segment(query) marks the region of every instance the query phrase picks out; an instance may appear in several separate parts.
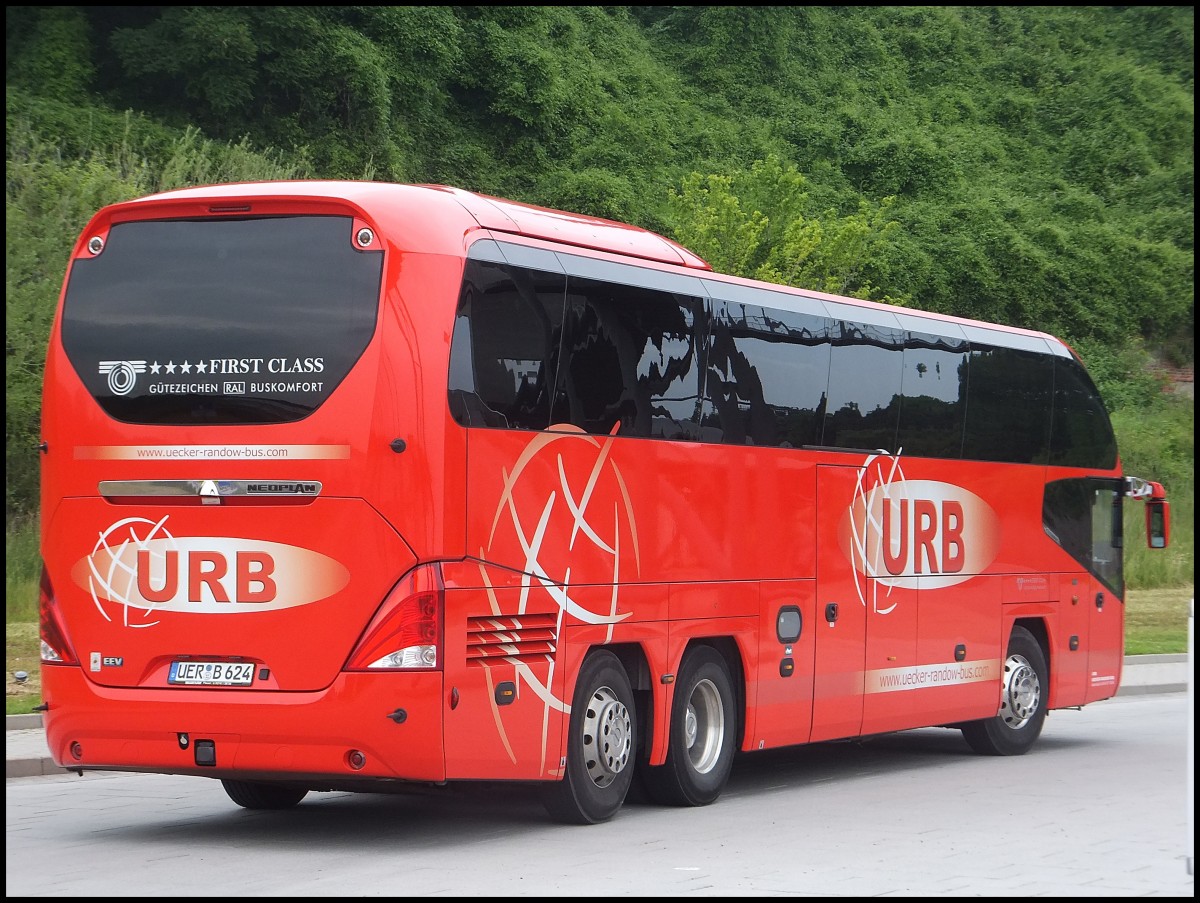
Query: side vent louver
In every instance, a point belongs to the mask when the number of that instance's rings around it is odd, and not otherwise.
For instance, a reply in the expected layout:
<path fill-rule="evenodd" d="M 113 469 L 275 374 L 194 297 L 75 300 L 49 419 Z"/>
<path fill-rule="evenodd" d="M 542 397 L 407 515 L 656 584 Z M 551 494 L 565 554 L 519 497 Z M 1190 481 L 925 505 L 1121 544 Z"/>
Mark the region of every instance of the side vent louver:
<path fill-rule="evenodd" d="M 529 614 L 518 616 L 492 616 L 472 617 L 467 620 L 466 656 L 468 666 L 481 666 L 492 660 L 506 658 L 529 662 L 544 661 L 550 658 L 556 650 L 557 634 L 557 617 L 552 614 Z"/>

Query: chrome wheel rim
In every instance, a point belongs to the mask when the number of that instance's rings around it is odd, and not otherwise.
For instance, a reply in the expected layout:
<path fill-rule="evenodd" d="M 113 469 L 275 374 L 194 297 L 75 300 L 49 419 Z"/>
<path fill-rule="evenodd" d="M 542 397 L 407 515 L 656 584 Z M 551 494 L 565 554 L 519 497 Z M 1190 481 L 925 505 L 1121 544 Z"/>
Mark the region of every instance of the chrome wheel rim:
<path fill-rule="evenodd" d="M 1041 693 L 1040 678 L 1032 665 L 1023 655 L 1013 654 L 1008 657 L 1005 663 L 1002 699 L 999 717 L 1008 728 L 1018 730 L 1025 726 L 1036 714 L 1040 705 Z"/>
<path fill-rule="evenodd" d="M 612 783 L 628 764 L 631 755 L 633 730 L 629 711 L 610 687 L 601 687 L 594 692 L 589 700 L 582 727 L 583 733 L 583 756 L 588 775 L 597 787 L 603 788 Z"/>
<path fill-rule="evenodd" d="M 701 680 L 694 686 L 689 697 L 684 722 L 684 736 L 689 760 L 694 771 L 701 774 L 709 773 L 720 761 L 725 731 L 725 714 L 720 694 L 714 683 L 709 680 Z"/>

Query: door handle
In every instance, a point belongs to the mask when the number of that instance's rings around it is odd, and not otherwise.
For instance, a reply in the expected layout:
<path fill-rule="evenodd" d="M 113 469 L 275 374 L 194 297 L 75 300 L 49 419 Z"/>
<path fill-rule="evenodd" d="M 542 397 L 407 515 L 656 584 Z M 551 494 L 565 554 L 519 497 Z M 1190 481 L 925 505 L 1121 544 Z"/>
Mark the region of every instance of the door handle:
<path fill-rule="evenodd" d="M 827 603 L 825 607 L 825 620 L 831 625 L 838 619 L 838 603 Z"/>

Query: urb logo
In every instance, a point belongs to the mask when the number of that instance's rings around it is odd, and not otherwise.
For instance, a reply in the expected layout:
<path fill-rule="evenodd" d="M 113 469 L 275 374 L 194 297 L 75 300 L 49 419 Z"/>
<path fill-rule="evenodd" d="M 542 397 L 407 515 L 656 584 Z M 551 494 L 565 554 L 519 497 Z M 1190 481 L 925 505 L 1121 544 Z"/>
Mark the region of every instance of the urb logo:
<path fill-rule="evenodd" d="M 959 485 L 933 480 L 906 480 L 898 456 L 874 455 L 860 469 L 853 499 L 841 523 L 840 538 L 843 550 L 860 576 L 859 588 L 865 604 L 866 596 L 880 587 L 922 589 L 953 586 L 984 572 L 996 556 L 1000 542 L 1000 520 L 987 502 Z M 875 600 L 877 612 L 891 611 Z"/>
<path fill-rule="evenodd" d="M 252 538 L 213 536 L 175 536 L 167 527 L 168 515 L 157 521 L 139 517 L 122 518 L 102 531 L 92 551 L 78 560 L 72 570 L 73 581 L 89 593 L 99 613 L 106 620 L 137 628 L 154 626 L 162 613 L 175 612 L 205 615 L 273 611 L 319 602 L 341 591 L 349 583 L 349 571 L 342 563 L 309 549 Z"/>
<path fill-rule="evenodd" d="M 109 389 L 114 395 L 123 396 L 129 394 L 135 386 L 137 374 L 146 373 L 146 361 L 113 360 L 115 361 L 100 361 L 98 372 L 102 375 L 107 375 L 107 381 Z"/>

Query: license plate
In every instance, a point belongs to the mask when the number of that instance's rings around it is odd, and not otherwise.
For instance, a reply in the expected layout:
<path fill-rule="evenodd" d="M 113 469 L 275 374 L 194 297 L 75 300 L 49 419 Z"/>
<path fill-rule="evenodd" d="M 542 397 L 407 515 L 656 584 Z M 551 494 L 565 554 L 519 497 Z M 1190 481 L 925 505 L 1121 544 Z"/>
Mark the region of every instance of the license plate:
<path fill-rule="evenodd" d="M 255 664 L 250 662 L 220 662 L 192 661 L 172 661 L 168 679 L 169 684 L 212 686 L 250 686 L 254 678 Z"/>

